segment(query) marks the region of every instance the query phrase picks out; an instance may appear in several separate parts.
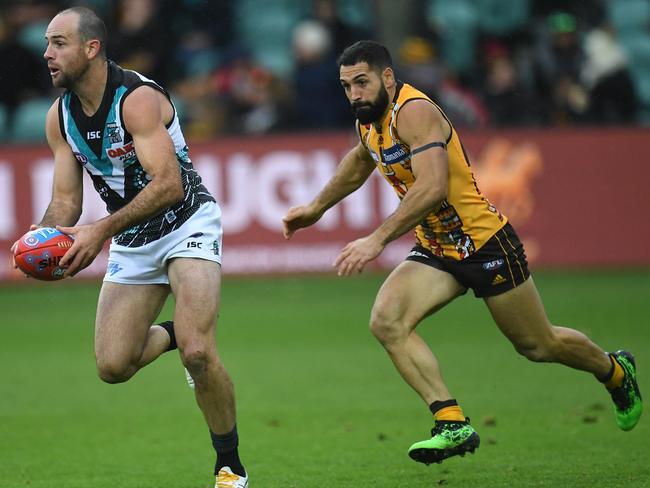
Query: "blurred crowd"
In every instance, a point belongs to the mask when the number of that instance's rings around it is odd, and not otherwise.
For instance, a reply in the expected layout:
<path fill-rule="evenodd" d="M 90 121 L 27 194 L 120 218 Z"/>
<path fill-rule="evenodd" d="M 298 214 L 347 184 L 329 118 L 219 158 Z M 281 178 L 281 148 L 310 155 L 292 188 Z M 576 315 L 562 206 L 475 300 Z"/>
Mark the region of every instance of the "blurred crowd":
<path fill-rule="evenodd" d="M 280 131 L 331 130 L 351 126 L 352 115 L 338 81 L 337 56 L 346 45 L 366 37 L 386 43 L 392 52 L 398 78 L 415 85 L 440 103 L 456 126 L 475 128 L 485 127 L 650 124 L 650 0 L 312 0 L 3 0 L 0 4 L 0 132 L 3 142 L 29 141 L 43 137 L 37 122 L 58 92 L 53 91 L 42 55 L 45 45 L 43 36 L 48 22 L 58 10 L 78 4 L 92 8 L 105 20 L 109 32 L 108 57 L 161 83 L 171 93 L 189 138 L 196 140 L 227 134 L 261 134 Z"/>

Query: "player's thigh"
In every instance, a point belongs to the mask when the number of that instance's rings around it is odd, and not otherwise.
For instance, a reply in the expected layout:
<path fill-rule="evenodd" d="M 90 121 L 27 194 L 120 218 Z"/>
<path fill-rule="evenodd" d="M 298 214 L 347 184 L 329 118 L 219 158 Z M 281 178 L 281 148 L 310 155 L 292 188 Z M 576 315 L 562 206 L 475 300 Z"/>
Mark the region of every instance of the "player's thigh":
<path fill-rule="evenodd" d="M 371 323 L 384 322 L 400 323 L 404 327 L 412 329 L 426 316 L 433 313 L 467 290 L 449 273 L 425 264 L 413 261 L 404 261 L 393 270 L 380 289 L 373 307 Z"/>
<path fill-rule="evenodd" d="M 195 258 L 176 258 L 169 261 L 168 273 L 171 289 L 175 299 L 175 311 L 174 316 L 175 330 L 179 348 L 183 349 L 183 344 L 200 337 L 214 341 L 214 331 L 220 302 L 221 268 L 217 262 Z"/>
<path fill-rule="evenodd" d="M 142 351 L 147 336 L 148 330 L 158 316 L 169 293 L 169 286 L 161 284 L 149 284 L 143 285 L 121 284 L 105 281 L 102 286 L 99 297 L 96 317 L 95 338 L 95 348 L 98 359 L 122 362 L 138 358 Z"/>
<path fill-rule="evenodd" d="M 514 344 L 530 345 L 531 342 L 538 343 L 551 337 L 553 332 L 545 311 L 543 304 L 532 278 L 530 276 L 524 283 L 504 293 L 484 299 L 487 306 L 497 325 L 504 335 L 510 339 Z"/>

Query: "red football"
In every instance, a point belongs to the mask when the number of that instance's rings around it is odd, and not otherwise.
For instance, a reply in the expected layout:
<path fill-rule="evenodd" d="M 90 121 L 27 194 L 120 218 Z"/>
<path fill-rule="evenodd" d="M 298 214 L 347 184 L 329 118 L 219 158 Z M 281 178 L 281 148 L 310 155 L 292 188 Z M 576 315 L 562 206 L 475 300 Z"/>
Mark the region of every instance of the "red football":
<path fill-rule="evenodd" d="M 60 259 L 72 245 L 74 241 L 70 236 L 64 234 L 53 228 L 43 227 L 28 232 L 20 238 L 14 251 L 16 266 L 26 274 L 39 280 L 50 281 L 62 279 L 64 270 L 58 266 Z"/>

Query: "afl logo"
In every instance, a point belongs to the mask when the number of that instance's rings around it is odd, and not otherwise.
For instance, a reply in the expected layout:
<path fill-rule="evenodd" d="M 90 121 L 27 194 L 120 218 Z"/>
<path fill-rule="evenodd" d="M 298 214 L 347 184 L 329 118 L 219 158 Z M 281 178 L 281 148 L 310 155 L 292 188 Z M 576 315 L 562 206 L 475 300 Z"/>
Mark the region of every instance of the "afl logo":
<path fill-rule="evenodd" d="M 504 259 L 498 259 L 490 262 L 486 262 L 482 265 L 484 270 L 492 270 L 500 268 L 504 263 Z"/>
<path fill-rule="evenodd" d="M 78 162 L 82 164 L 82 165 L 86 165 L 88 162 L 89 161 L 87 157 L 83 154 L 78 152 L 74 152 L 74 155 Z"/>
<path fill-rule="evenodd" d="M 33 247 L 37 245 L 38 245 L 39 241 L 34 235 L 30 235 L 23 239 L 23 243 L 28 246 Z"/>

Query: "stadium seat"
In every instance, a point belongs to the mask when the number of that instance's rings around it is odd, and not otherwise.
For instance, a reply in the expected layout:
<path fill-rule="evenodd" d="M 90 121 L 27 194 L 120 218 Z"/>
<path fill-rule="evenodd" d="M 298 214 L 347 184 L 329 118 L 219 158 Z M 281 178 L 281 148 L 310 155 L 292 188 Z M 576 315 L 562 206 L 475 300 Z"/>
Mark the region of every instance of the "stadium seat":
<path fill-rule="evenodd" d="M 18 34 L 18 39 L 21 44 L 39 57 L 43 55 L 46 47 L 44 37 L 49 21 L 47 20 L 43 20 L 30 23 L 23 27 Z"/>
<path fill-rule="evenodd" d="M 480 25 L 483 31 L 487 33 L 499 36 L 505 35 L 518 29 L 523 27 L 529 19 L 530 11 L 530 0 L 475 0 L 474 3 L 478 9 Z"/>
<path fill-rule="evenodd" d="M 309 13 L 309 3 L 298 0 L 279 0 L 272 2 L 265 2 L 264 7 L 260 13 L 260 2 L 253 0 L 241 0 L 236 2 L 235 13 L 236 30 L 244 45 L 251 50 L 256 61 L 280 76 L 285 76 L 289 74 L 293 66 L 291 46 L 292 31 L 297 22 Z"/>
<path fill-rule="evenodd" d="M 8 112 L 7 108 L 4 105 L 0 104 L 0 143 L 6 142 L 9 137 L 7 124 Z"/>
<path fill-rule="evenodd" d="M 369 30 L 372 25 L 372 13 L 370 3 L 365 0 L 339 0 L 337 3 L 338 11 L 341 18 L 347 24 L 351 26 L 357 26 L 361 28 L 365 31 Z"/>
<path fill-rule="evenodd" d="M 636 90 L 638 99 L 641 106 L 641 121 L 645 124 L 650 123 L 649 114 L 650 116 L 650 36 L 640 31 L 636 36 L 629 35 L 622 38 L 622 44 L 629 58 L 629 68 Z"/>
<path fill-rule="evenodd" d="M 647 27 L 650 22 L 650 1 L 646 0 L 608 0 L 606 6 L 608 15 L 619 34 L 624 36 L 632 32 L 646 31 Z"/>
<path fill-rule="evenodd" d="M 23 143 L 45 143 L 45 125 L 46 115 L 53 102 L 51 98 L 38 98 L 25 102 L 19 106 L 14 114 L 12 126 L 10 129 L 11 138 L 12 142 Z"/>
<path fill-rule="evenodd" d="M 464 72 L 471 67 L 475 57 L 475 44 L 479 22 L 479 16 L 476 8 L 471 0 L 455 0 L 451 2 L 444 0 L 429 0 L 427 11 L 427 21 L 441 34 L 442 55 L 447 65 L 460 72 Z"/>

